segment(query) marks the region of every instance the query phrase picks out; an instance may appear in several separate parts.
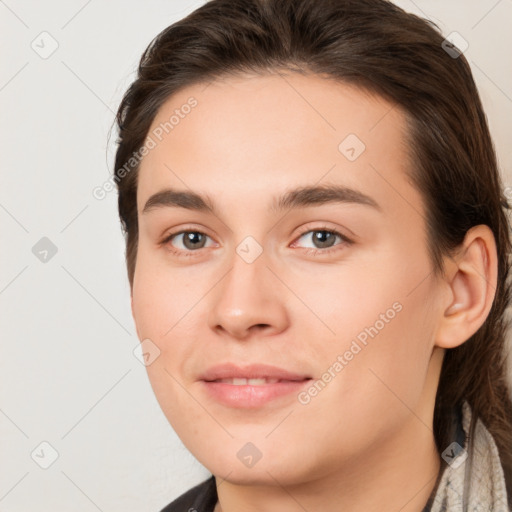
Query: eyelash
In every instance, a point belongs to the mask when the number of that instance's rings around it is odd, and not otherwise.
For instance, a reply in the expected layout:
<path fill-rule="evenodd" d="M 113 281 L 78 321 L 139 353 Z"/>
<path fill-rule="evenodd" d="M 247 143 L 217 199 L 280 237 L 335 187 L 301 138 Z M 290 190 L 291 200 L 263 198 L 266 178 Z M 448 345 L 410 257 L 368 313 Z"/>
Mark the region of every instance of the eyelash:
<path fill-rule="evenodd" d="M 353 241 L 338 231 L 335 230 L 326 226 L 314 227 L 316 228 L 307 227 L 299 234 L 295 240 L 302 238 L 306 234 L 312 232 L 325 232 L 337 236 L 341 239 L 341 243 L 326 249 L 321 249 L 309 248 L 305 249 L 305 255 L 317 255 L 318 253 L 327 254 L 337 251 L 340 246 L 351 245 Z M 209 236 L 205 233 L 196 229 L 185 229 L 167 235 L 158 245 L 167 246 L 167 250 L 178 257 L 194 257 L 198 255 L 200 251 L 198 250 L 189 250 L 185 251 L 173 248 L 169 243 L 176 236 L 188 233 L 198 233 L 202 235 Z"/>

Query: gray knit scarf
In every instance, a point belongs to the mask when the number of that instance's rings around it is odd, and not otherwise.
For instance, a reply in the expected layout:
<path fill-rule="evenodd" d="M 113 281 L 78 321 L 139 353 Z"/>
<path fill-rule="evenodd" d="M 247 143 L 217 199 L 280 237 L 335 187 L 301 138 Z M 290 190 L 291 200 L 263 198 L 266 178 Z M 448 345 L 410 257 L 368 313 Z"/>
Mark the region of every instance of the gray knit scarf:
<path fill-rule="evenodd" d="M 492 436 L 482 422 L 478 419 L 475 428 L 472 441 L 469 437 L 472 411 L 468 403 L 464 402 L 462 408 L 462 427 L 466 436 L 461 445 L 454 441 L 443 453 L 443 458 L 448 464 L 440 476 L 432 501 L 427 510 L 431 512 L 510 512 L 507 502 L 507 494 L 503 470 L 496 444 Z M 471 462 L 467 454 L 473 448 L 473 458 Z"/>

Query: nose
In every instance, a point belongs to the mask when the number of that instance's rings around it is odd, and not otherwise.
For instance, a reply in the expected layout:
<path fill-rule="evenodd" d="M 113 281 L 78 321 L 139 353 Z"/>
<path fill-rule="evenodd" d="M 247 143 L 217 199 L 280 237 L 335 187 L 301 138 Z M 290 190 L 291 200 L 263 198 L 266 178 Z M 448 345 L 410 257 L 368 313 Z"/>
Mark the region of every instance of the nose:
<path fill-rule="evenodd" d="M 281 332 L 287 328 L 288 321 L 286 288 L 276 276 L 276 270 L 269 268 L 269 262 L 264 251 L 257 259 L 249 263 L 235 252 L 230 260 L 230 268 L 210 293 L 209 326 L 219 334 L 224 334 L 240 340 L 245 340 L 252 336 L 271 335 Z"/>

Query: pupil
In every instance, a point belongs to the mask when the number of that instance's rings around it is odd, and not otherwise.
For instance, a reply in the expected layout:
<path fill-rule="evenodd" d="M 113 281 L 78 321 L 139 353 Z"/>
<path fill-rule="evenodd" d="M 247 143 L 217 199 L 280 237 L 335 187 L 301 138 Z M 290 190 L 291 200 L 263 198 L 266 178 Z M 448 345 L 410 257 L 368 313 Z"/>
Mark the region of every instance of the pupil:
<path fill-rule="evenodd" d="M 194 232 L 190 232 L 185 234 L 185 239 L 184 243 L 187 248 L 197 248 L 196 244 L 200 244 L 201 240 L 200 239 L 202 235 L 201 233 Z M 204 239 L 203 242 L 204 244 Z"/>
<path fill-rule="evenodd" d="M 314 237 L 315 243 L 319 242 L 321 247 L 325 247 L 329 246 L 328 241 L 327 242 L 323 239 L 327 238 L 328 239 L 334 237 L 333 233 L 331 233 L 327 231 L 317 231 L 315 236 Z"/>

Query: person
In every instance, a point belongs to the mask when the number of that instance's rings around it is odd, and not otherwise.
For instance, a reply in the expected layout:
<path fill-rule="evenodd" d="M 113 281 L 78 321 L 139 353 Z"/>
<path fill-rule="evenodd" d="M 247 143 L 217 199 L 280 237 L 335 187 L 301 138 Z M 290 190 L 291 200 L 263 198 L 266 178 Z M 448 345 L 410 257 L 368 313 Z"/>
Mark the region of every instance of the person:
<path fill-rule="evenodd" d="M 168 504 L 163 510 L 208 512 L 333 510 L 342 511 L 508 511 L 512 494 L 512 406 L 506 372 L 506 310 L 510 298 L 508 205 L 483 108 L 467 60 L 453 39 L 444 38 L 437 26 L 384 0 L 211 0 L 161 32 L 143 53 L 136 77 L 118 106 L 115 174 L 121 223 L 126 239 L 126 260 L 136 332 L 148 355 L 147 373 L 162 411 L 186 447 L 212 475 Z"/>

